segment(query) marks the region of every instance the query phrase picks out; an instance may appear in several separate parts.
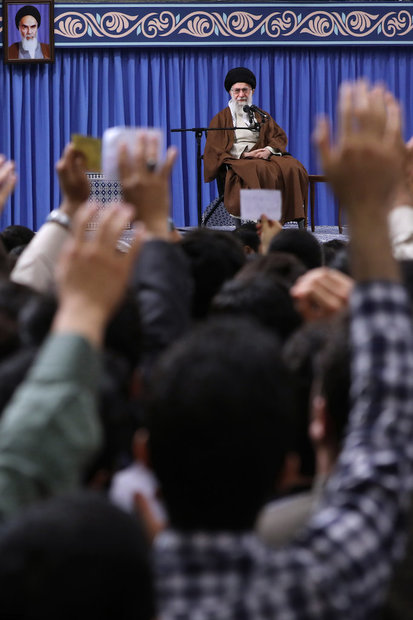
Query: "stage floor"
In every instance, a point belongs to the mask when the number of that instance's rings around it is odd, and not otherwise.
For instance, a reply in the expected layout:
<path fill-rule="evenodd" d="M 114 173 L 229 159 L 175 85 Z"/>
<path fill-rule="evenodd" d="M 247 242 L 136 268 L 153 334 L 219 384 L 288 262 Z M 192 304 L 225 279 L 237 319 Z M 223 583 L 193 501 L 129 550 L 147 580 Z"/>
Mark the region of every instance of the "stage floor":
<path fill-rule="evenodd" d="M 321 243 L 332 240 L 337 238 L 341 240 L 348 241 L 348 231 L 346 226 L 343 226 L 343 232 L 341 235 L 339 232 L 338 226 L 315 226 L 314 234 Z M 231 231 L 236 228 L 233 226 L 208 226 L 209 229 L 218 230 Z M 195 227 L 183 227 L 177 229 L 184 234 L 189 231 Z M 288 223 L 284 225 L 284 228 L 297 228 L 297 224 L 293 223 Z M 311 233 L 311 226 L 308 226 L 307 230 Z"/>

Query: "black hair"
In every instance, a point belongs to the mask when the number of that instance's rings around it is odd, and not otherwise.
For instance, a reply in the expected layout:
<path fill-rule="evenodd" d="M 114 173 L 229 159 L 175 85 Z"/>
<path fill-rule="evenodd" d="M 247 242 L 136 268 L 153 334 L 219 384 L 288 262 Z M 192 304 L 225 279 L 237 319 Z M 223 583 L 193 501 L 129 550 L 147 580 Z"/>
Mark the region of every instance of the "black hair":
<path fill-rule="evenodd" d="M 5 358 L 18 349 L 21 343 L 20 336 L 20 316 L 26 305 L 30 303 L 32 299 L 39 295 L 29 288 L 13 282 L 9 280 L 0 280 L 0 360 Z"/>
<path fill-rule="evenodd" d="M 294 332 L 285 345 L 283 351 L 283 359 L 290 373 L 294 388 L 292 399 L 292 406 L 295 414 L 294 418 L 295 422 L 294 448 L 300 457 L 300 473 L 306 476 L 313 476 L 315 472 L 315 457 L 313 445 L 309 436 L 310 410 L 312 388 L 314 380 L 314 367 L 317 354 L 325 345 L 331 330 L 329 321 L 318 321 L 304 324 Z"/>
<path fill-rule="evenodd" d="M 322 252 L 320 243 L 312 233 L 304 229 L 282 229 L 271 241 L 268 252 L 287 252 L 293 254 L 302 261 L 308 270 L 322 266 Z"/>
<path fill-rule="evenodd" d="M 28 244 L 34 236 L 35 233 L 27 227 L 22 225 L 11 225 L 3 229 L 0 236 L 5 247 L 7 252 L 9 252 L 15 247 Z"/>
<path fill-rule="evenodd" d="M 296 281 L 300 277 L 305 274 L 307 270 L 303 263 L 295 256 L 286 252 L 276 252 L 256 257 L 255 260 L 247 262 L 235 276 L 236 279 L 252 280 L 259 274 L 263 274 L 269 278 L 273 278 L 276 283 L 283 281 L 287 287 L 291 287 Z"/>
<path fill-rule="evenodd" d="M 323 256 L 323 265 L 329 266 L 334 259 L 337 253 L 343 248 L 347 248 L 348 244 L 347 241 L 340 239 L 335 238 L 328 241 L 322 243 L 321 245 Z"/>
<path fill-rule="evenodd" d="M 0 417 L 15 391 L 24 380 L 37 354 L 37 347 L 25 347 L 15 351 L 13 354 L 8 356 L 0 362 Z"/>
<path fill-rule="evenodd" d="M 175 528 L 187 530 L 243 530 L 251 528 L 259 510 L 272 491 L 289 447 L 289 413 L 290 393 L 278 341 L 269 331 L 248 320 L 233 317 L 211 320 L 199 326 L 162 356 L 152 380 L 147 415 L 151 460 L 161 485 L 170 520 Z"/>
<path fill-rule="evenodd" d="M 92 620 L 152 620 L 155 616 L 153 586 L 147 541 L 139 522 L 97 495 L 83 492 L 73 496 L 56 498 L 30 508 L 17 518 L 9 523 L 0 536 L 0 617 L 4 620 L 56 620 L 71 620 L 82 617 Z"/>
<path fill-rule="evenodd" d="M 329 337 L 325 345 L 321 351 L 316 361 L 315 372 L 315 381 L 318 385 L 321 394 L 325 397 L 328 414 L 330 437 L 337 443 L 337 449 L 340 448 L 348 422 L 348 418 L 351 406 L 350 392 L 351 382 L 351 355 L 350 351 L 348 318 L 347 314 L 342 314 L 332 321 Z"/>
<path fill-rule="evenodd" d="M 232 278 L 242 266 L 246 260 L 242 245 L 231 233 L 223 231 L 215 231 L 204 228 L 198 228 L 185 235 L 181 242 L 181 246 L 190 262 L 192 275 L 195 283 L 192 307 L 192 316 L 197 319 L 204 318 L 208 313 L 210 302 L 225 280 Z"/>
<path fill-rule="evenodd" d="M 334 256 L 331 260 L 329 266 L 331 269 L 335 269 L 347 275 L 351 276 L 350 260 L 349 257 L 348 245 L 347 245 L 337 250 Z"/>
<path fill-rule="evenodd" d="M 240 241 L 244 248 L 247 246 L 253 250 L 253 252 L 258 253 L 259 247 L 261 242 L 257 230 L 256 224 L 253 222 L 245 222 L 240 226 L 236 228 L 232 231 L 232 235 Z"/>
<path fill-rule="evenodd" d="M 302 323 L 302 317 L 296 310 L 288 289 L 282 279 L 277 280 L 273 277 L 269 277 L 265 274 L 259 273 L 252 279 L 235 279 L 225 282 L 218 294 L 214 298 L 211 305 L 211 313 L 218 315 L 232 315 L 245 316 L 255 319 L 262 325 L 270 329 L 284 342 Z"/>

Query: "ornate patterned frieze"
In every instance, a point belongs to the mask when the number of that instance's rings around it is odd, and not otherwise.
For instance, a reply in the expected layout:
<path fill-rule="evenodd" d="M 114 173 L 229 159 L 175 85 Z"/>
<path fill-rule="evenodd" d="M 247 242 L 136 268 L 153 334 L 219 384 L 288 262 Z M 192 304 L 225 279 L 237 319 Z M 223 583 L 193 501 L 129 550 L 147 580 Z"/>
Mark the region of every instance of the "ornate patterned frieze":
<path fill-rule="evenodd" d="M 413 2 L 393 3 L 350 3 L 272 3 L 213 4 L 55 4 L 55 46 L 60 47 L 83 47 L 182 46 L 201 45 L 205 46 L 286 45 L 354 45 L 413 44 Z"/>

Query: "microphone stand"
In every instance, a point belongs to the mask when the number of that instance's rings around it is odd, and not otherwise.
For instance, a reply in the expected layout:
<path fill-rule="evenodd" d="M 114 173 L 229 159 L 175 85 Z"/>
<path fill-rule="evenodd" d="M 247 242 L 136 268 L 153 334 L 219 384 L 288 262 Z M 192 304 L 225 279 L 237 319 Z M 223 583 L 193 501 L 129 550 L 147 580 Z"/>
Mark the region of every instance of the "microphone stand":
<path fill-rule="evenodd" d="M 181 128 L 171 129 L 171 132 L 178 132 L 182 133 L 189 132 L 194 132 L 197 145 L 197 152 L 196 156 L 197 162 L 197 212 L 198 226 L 201 226 L 202 222 L 202 164 L 201 141 L 204 131 L 206 137 L 209 130 L 210 131 L 224 131 L 240 129 L 259 130 L 261 126 L 258 122 L 254 126 L 244 127 L 233 127 L 235 126 L 218 128 L 203 127 L 187 128 Z M 212 211 L 210 215 L 212 215 Z"/>

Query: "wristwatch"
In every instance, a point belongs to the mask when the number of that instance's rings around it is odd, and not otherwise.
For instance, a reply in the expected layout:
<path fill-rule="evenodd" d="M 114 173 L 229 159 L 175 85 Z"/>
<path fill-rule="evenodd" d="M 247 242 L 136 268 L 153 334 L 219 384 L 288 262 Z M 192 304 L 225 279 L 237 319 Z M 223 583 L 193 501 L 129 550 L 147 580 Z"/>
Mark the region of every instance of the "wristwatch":
<path fill-rule="evenodd" d="M 63 212 L 59 209 L 54 209 L 56 210 L 51 211 L 47 217 L 45 222 L 53 222 L 58 224 L 68 230 L 72 229 L 71 228 L 71 218 L 67 214 Z"/>

